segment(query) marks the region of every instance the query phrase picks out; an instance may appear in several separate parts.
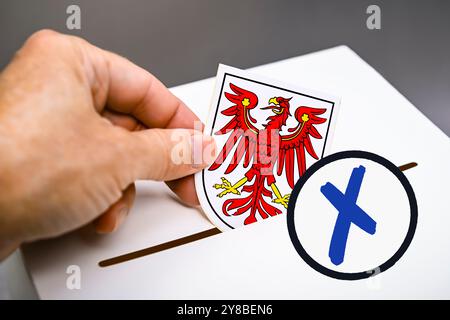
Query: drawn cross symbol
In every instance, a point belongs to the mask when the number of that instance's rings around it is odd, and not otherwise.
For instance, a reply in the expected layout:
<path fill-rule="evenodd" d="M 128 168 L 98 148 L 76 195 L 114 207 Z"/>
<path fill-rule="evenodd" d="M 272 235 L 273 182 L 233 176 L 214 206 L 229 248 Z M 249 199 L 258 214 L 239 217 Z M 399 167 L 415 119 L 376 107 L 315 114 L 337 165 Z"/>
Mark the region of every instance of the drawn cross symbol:
<path fill-rule="evenodd" d="M 320 188 L 322 193 L 333 206 L 338 210 L 338 214 L 330 243 L 329 254 L 331 261 L 334 265 L 338 265 L 343 262 L 346 248 L 349 231 L 352 223 L 371 235 L 375 234 L 376 230 L 376 222 L 364 211 L 356 204 L 362 182 L 365 172 L 365 167 L 361 165 L 353 169 L 348 185 L 344 194 L 333 185 L 332 183 L 328 182 Z"/>

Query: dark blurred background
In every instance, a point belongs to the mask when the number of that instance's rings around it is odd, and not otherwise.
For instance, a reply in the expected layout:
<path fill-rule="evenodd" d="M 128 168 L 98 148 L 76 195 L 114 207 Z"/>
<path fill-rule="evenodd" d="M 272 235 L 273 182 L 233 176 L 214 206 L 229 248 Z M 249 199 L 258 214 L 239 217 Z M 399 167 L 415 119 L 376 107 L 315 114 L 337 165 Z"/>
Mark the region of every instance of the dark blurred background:
<path fill-rule="evenodd" d="M 331 0 L 321 1 L 215 0 L 87 0 L 83 1 L 51 0 L 0 0 L 0 70 L 4 67 L 28 36 L 39 29 L 48 28 L 81 36 L 101 47 L 120 53 L 155 74 L 169 87 L 215 75 L 219 61 L 242 69 L 343 44 L 348 45 L 377 70 L 449 136 L 450 129 L 450 0 L 421 1 L 409 0 L 368 1 L 364 0 Z M 17 254 L 8 260 L 11 270 L 6 276 L 5 263 L 0 264 L 0 299 L 11 296 L 37 298 L 33 288 L 22 279 L 26 271 L 19 272 L 16 267 L 21 265 Z M 81 7 L 81 30 L 70 31 L 66 27 L 66 9 L 72 3 Z M 366 8 L 373 3 L 381 7 L 381 30 L 368 30 L 366 26 Z M 21 292 L 8 292 L 7 277 L 11 283 L 23 281 Z"/>
<path fill-rule="evenodd" d="M 0 69 L 6 65 L 14 53 L 31 33 L 42 28 L 49 28 L 81 36 L 101 47 L 120 53 L 155 74 L 169 87 L 214 75 L 219 62 L 242 68 L 246 68 L 342 44 L 348 45 L 377 70 L 446 133 L 450 134 L 450 0 L 434 1 L 367 1 L 363 0 L 333 1 L 278 1 L 254 0 L 250 1 L 178 0 L 122 0 L 88 0 L 84 1 L 46 0 L 2 0 L 0 4 Z M 371 3 L 381 6 L 381 30 L 368 30 L 366 26 L 366 9 Z M 66 9 L 72 3 L 81 7 L 81 30 L 67 30 L 66 25 Z"/>

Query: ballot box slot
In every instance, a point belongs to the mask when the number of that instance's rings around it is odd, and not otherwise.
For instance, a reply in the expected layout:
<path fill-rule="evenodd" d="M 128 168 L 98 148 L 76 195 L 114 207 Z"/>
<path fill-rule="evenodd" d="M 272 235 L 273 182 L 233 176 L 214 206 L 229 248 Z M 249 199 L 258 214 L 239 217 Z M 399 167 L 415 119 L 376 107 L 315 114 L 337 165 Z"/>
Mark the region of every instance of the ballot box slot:
<path fill-rule="evenodd" d="M 213 228 L 197 233 L 193 234 L 177 239 L 154 246 L 143 249 L 125 254 L 101 261 L 97 264 L 101 267 L 105 267 L 117 264 L 138 258 L 173 248 L 193 242 L 209 237 L 210 237 L 218 234 L 222 232 L 217 228 Z"/>

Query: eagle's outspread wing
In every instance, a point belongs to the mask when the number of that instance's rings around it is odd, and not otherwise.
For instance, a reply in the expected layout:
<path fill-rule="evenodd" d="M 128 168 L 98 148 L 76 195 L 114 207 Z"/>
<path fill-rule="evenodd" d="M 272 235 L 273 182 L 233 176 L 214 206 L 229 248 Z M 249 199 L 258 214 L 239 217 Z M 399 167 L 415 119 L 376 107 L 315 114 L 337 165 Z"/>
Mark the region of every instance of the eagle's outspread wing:
<path fill-rule="evenodd" d="M 298 171 L 300 176 L 302 176 L 306 170 L 305 149 L 313 158 L 318 159 L 318 157 L 312 145 L 310 137 L 321 139 L 322 137 L 315 127 L 317 125 L 326 122 L 325 118 L 317 117 L 326 111 L 326 109 L 318 108 L 314 108 L 303 106 L 299 106 L 295 112 L 295 117 L 299 123 L 297 127 L 289 129 L 290 134 L 281 136 L 279 150 L 278 159 L 277 174 L 281 175 L 285 170 L 288 183 L 292 189 L 294 186 L 294 163 L 297 162 Z"/>
<path fill-rule="evenodd" d="M 257 137 L 259 130 L 253 125 L 256 121 L 250 114 L 250 110 L 256 107 L 258 103 L 258 97 L 252 92 L 248 91 L 230 83 L 230 87 L 233 93 L 225 92 L 226 99 L 235 104 L 221 112 L 225 116 L 233 117 L 225 126 L 215 133 L 216 135 L 230 134 L 224 146 L 216 159 L 209 169 L 210 171 L 218 169 L 229 155 L 237 143 L 232 160 L 225 172 L 227 174 L 233 171 L 244 157 L 244 168 L 248 167 L 255 153 Z"/>

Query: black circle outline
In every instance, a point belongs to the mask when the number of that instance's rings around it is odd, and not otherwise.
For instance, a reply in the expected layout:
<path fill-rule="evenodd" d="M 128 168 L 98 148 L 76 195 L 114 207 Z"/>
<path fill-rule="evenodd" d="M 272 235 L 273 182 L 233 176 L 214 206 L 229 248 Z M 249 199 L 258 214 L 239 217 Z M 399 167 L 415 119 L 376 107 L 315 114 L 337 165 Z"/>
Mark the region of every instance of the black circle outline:
<path fill-rule="evenodd" d="M 364 151 L 355 150 L 349 151 L 338 152 L 323 158 L 312 165 L 296 183 L 290 197 L 287 212 L 287 225 L 290 238 L 293 245 L 300 256 L 310 267 L 323 274 L 336 279 L 347 280 L 358 280 L 367 278 L 373 275 L 375 270 L 377 274 L 386 271 L 398 261 L 407 250 L 414 236 L 417 224 L 418 216 L 418 208 L 416 198 L 412 187 L 407 178 L 399 168 L 387 159 L 373 153 Z M 294 219 L 295 207 L 299 193 L 309 178 L 317 171 L 329 163 L 348 158 L 357 158 L 370 160 L 382 165 L 395 175 L 399 180 L 403 186 L 407 194 L 409 202 L 411 215 L 409 228 L 402 244 L 392 257 L 382 264 L 374 269 L 361 272 L 351 273 L 340 272 L 326 268 L 312 258 L 302 246 L 296 232 Z"/>

